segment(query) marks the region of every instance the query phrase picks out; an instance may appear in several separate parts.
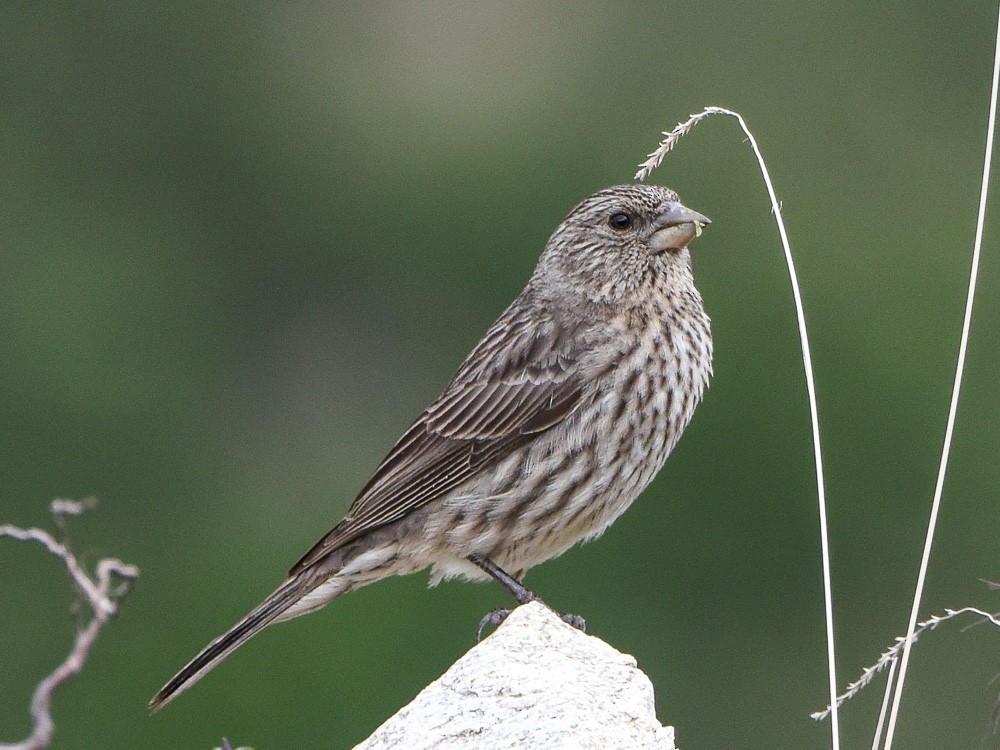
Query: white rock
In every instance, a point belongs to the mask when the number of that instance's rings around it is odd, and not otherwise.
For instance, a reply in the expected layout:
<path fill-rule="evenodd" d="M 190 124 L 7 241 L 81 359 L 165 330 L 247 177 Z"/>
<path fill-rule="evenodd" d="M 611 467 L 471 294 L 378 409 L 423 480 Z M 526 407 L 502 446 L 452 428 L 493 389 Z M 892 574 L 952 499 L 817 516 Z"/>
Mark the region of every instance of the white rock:
<path fill-rule="evenodd" d="M 656 720 L 652 685 L 631 656 L 623 654 L 602 641 L 570 627 L 543 605 L 534 601 L 515 610 L 496 632 L 465 654 L 444 675 L 424 689 L 411 703 L 390 718 L 354 750 L 498 750 L 515 749 L 674 750 L 674 727 L 664 727 Z"/>

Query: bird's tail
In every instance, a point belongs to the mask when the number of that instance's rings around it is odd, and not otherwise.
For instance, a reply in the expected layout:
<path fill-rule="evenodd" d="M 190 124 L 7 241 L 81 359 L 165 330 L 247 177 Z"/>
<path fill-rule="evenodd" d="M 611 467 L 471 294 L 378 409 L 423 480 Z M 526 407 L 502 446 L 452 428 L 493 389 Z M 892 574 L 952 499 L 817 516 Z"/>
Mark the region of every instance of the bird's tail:
<path fill-rule="evenodd" d="M 231 628 L 209 644 L 159 690 L 149 703 L 149 709 L 155 713 L 193 685 L 218 664 L 239 647 L 270 624 L 302 614 L 316 607 L 303 608 L 300 603 L 321 583 L 308 570 L 290 577 L 260 604 Z M 299 602 L 299 611 L 288 611 Z"/>

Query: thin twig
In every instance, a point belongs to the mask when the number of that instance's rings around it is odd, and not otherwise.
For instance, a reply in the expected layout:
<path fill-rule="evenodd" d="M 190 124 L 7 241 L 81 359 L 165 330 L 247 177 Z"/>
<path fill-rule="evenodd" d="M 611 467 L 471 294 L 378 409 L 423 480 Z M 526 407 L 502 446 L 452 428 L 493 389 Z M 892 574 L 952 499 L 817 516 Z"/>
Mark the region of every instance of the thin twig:
<path fill-rule="evenodd" d="M 46 747 L 51 743 L 55 728 L 51 713 L 51 701 L 55 690 L 72 677 L 81 671 L 93 645 L 102 630 L 117 613 L 120 600 L 127 594 L 128 586 L 139 574 L 138 568 L 110 557 L 99 561 L 93 578 L 82 568 L 67 544 L 58 542 L 46 531 L 36 528 L 24 529 L 6 524 L 0 526 L 0 538 L 5 537 L 20 541 L 36 541 L 63 561 L 75 586 L 92 611 L 92 619 L 77 631 L 72 649 L 64 661 L 37 685 L 32 697 L 30 709 L 33 721 L 32 733 L 20 743 L 0 744 L 0 750 L 38 750 Z M 79 515 L 94 504 L 91 498 L 84 501 L 54 500 L 50 508 L 56 524 L 62 530 L 62 517 L 66 515 Z"/>
<path fill-rule="evenodd" d="M 950 452 L 965 363 L 979 268 L 992 158 L 1000 74 L 1000 13 L 998 20 L 986 143 L 971 271 L 955 376 L 944 441 L 928 526 L 910 614 L 906 643 L 900 663 L 898 678 L 886 735 L 885 750 L 891 750 L 912 644 L 910 637 L 914 634 L 932 546 Z"/>
<path fill-rule="evenodd" d="M 706 117 L 719 114 L 736 118 L 747 138 L 756 157 L 767 189 L 783 248 L 792 288 L 800 337 L 800 341 L 807 388 L 812 429 L 815 467 L 818 492 L 818 505 L 822 554 L 830 701 L 833 706 L 831 727 L 833 750 L 839 750 L 839 726 L 836 704 L 837 687 L 829 539 L 818 412 L 810 350 L 802 300 L 790 246 L 781 213 L 781 205 L 776 196 L 770 176 L 756 140 L 739 113 L 720 107 L 707 107 L 701 113 L 695 114 L 671 131 L 663 133 L 664 139 L 641 166 L 634 179 L 643 180 L 662 162 L 664 157 L 691 128 Z"/>

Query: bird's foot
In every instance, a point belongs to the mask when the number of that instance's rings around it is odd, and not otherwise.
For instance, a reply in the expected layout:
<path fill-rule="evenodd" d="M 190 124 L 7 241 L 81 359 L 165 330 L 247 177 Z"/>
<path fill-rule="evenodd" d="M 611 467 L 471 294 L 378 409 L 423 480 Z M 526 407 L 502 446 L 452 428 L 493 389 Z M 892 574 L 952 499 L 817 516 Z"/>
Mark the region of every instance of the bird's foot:
<path fill-rule="evenodd" d="M 535 601 L 546 605 L 516 577 L 509 574 L 485 555 L 477 554 L 469 555 L 467 559 L 503 585 L 514 597 L 520 605 Z M 507 608 L 492 611 L 482 618 L 477 629 L 477 642 L 481 640 L 482 632 L 487 625 L 499 626 L 511 613 L 512 609 Z M 584 619 L 577 615 L 563 613 L 560 617 L 563 621 L 582 632 L 586 632 L 586 624 Z"/>
<path fill-rule="evenodd" d="M 482 633 L 487 626 L 492 626 L 497 627 L 505 621 L 508 616 L 512 613 L 513 609 L 509 608 L 504 608 L 491 611 L 482 618 L 477 628 L 477 642 L 481 641 L 482 637 Z M 586 622 L 581 616 L 567 613 L 559 615 L 560 619 L 575 628 L 582 632 L 586 632 Z"/>
<path fill-rule="evenodd" d="M 476 635 L 477 642 L 481 641 L 482 637 L 482 633 L 485 628 L 490 625 L 496 627 L 503 623 L 513 610 L 510 608 L 502 608 L 487 613 L 481 620 L 477 628 Z"/>
<path fill-rule="evenodd" d="M 586 633 L 586 621 L 581 616 L 573 614 L 567 613 L 565 614 L 561 614 L 560 617 L 563 621 L 580 631 Z"/>

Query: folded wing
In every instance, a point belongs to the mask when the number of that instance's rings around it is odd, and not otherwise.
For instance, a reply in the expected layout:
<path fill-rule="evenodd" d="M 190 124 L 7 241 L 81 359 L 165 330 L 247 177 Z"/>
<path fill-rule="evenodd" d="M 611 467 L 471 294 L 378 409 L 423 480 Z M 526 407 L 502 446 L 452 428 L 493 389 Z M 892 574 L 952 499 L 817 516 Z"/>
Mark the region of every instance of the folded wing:
<path fill-rule="evenodd" d="M 532 327 L 501 318 L 473 351 L 442 395 L 417 418 L 377 469 L 341 522 L 312 548 L 290 571 L 293 575 L 323 559 L 329 553 L 373 529 L 398 520 L 411 511 L 443 495 L 492 466 L 540 434 L 564 420 L 578 405 L 581 392 L 577 344 L 569 332 L 552 321 Z"/>

